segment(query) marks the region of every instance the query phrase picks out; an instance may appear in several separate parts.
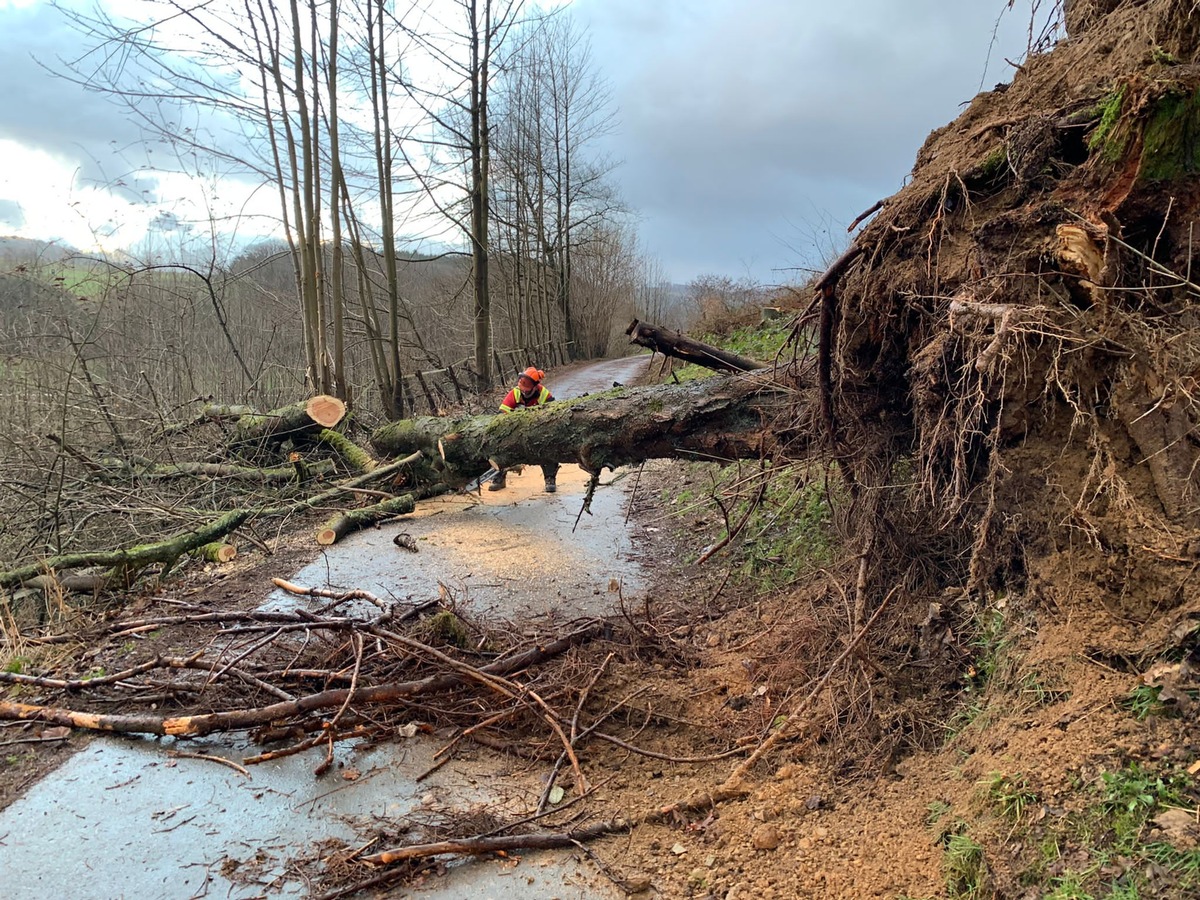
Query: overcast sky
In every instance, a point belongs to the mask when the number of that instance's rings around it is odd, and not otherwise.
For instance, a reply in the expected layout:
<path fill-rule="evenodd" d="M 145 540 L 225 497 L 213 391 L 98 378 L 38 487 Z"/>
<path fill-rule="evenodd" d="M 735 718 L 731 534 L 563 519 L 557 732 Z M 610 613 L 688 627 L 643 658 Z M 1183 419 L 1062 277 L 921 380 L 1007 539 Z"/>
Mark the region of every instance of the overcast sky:
<path fill-rule="evenodd" d="M 1009 79 L 1027 44 L 1030 1 L 968 0 L 572 0 L 573 13 L 589 32 L 596 69 L 611 87 L 617 123 L 604 148 L 622 165 L 613 174 L 624 200 L 639 216 L 643 248 L 660 261 L 667 278 L 682 283 L 708 273 L 773 283 L 803 280 L 802 267 L 817 267 L 846 241 L 845 227 L 858 213 L 901 187 L 920 145 L 931 130 L 953 119 L 977 92 Z M 178 176 L 138 174 L 148 159 L 135 124 L 118 108 L 43 69 L 78 52 L 79 38 L 45 0 L 0 0 L 0 32 L 5 38 L 0 77 L 7 93 L 0 105 L 0 233 L 66 241 L 85 248 L 96 234 L 131 243 L 184 186 Z"/>

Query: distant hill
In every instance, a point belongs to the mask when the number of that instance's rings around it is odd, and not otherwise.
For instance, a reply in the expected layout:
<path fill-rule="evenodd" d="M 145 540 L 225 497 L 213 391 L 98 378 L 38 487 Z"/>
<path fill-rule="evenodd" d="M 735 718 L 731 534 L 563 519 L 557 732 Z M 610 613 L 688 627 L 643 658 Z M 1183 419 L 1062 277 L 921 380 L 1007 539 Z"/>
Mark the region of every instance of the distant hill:
<path fill-rule="evenodd" d="M 70 245 L 12 236 L 0 236 L 0 263 L 7 265 L 36 261 L 45 262 L 59 261 L 80 252 Z"/>

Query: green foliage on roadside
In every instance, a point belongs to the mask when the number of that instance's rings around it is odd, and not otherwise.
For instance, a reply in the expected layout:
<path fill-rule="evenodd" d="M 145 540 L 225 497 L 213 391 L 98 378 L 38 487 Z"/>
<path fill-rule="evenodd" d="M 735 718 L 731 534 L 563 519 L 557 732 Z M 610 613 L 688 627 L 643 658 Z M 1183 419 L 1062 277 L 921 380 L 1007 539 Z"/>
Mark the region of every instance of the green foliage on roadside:
<path fill-rule="evenodd" d="M 754 586 L 756 592 L 769 591 L 793 582 L 832 559 L 839 541 L 832 523 L 830 501 L 838 496 L 839 483 L 824 471 L 815 472 L 806 466 L 790 465 L 747 470 L 746 465 L 724 467 L 699 463 L 688 487 L 663 495 L 662 500 L 679 515 L 695 514 L 703 509 L 719 528 L 706 534 L 707 547 L 694 546 L 688 556 L 689 563 L 710 549 L 728 561 L 736 581 Z M 710 479 L 706 485 L 700 472 Z"/>
<path fill-rule="evenodd" d="M 1194 818 L 1200 799 L 1200 786 L 1180 768 L 1169 765 L 1155 767 L 1133 760 L 1121 767 L 1100 772 L 1098 779 L 1074 787 L 1073 793 L 1085 801 L 1078 809 L 1051 811 L 1029 786 L 1023 775 L 994 772 L 980 782 L 987 806 L 1001 825 L 993 830 L 986 818 L 969 826 L 1002 837 L 1007 851 L 1026 863 L 1016 874 L 1019 883 L 1044 900 L 1133 899 L 1155 896 L 1196 896 L 1200 891 L 1200 850 L 1181 849 L 1162 839 L 1154 820 L 1166 811 L 1179 810 Z M 957 838 L 947 842 L 945 860 L 948 894 L 956 898 L 973 897 L 973 862 L 983 858 L 987 848 L 974 849 L 975 842 L 965 838 L 967 824 L 959 822 Z"/>
<path fill-rule="evenodd" d="M 1022 821 L 1038 800 L 1036 793 L 1031 790 L 1025 777 L 1019 773 L 1011 776 L 998 772 L 991 772 L 981 783 L 987 798 L 1002 818 L 1014 824 Z"/>
<path fill-rule="evenodd" d="M 1128 694 L 1124 701 L 1124 705 L 1134 716 L 1138 721 L 1143 721 L 1152 716 L 1161 716 L 1168 713 L 1168 707 L 1160 700 L 1161 685 L 1139 684 Z"/>
<path fill-rule="evenodd" d="M 966 644 L 974 651 L 963 677 L 962 702 L 946 724 L 947 740 L 952 740 L 972 725 L 980 725 L 990 719 L 990 697 L 994 694 L 996 703 L 1001 701 L 1003 692 L 1015 686 L 1016 655 L 1012 652 L 1013 628 L 1004 609 L 989 605 L 977 611 L 971 635 Z M 996 690 L 988 692 L 993 684 Z"/>
<path fill-rule="evenodd" d="M 1185 804 L 1185 780 L 1178 775 L 1149 772 L 1135 761 L 1120 770 L 1101 773 L 1100 809 L 1104 816 L 1106 826 L 1111 832 L 1115 848 L 1118 852 L 1133 852 L 1147 820 L 1157 809 L 1166 806 L 1177 807 Z"/>
<path fill-rule="evenodd" d="M 803 574 L 830 561 L 836 544 L 836 538 L 832 529 L 829 499 L 830 485 L 826 477 L 810 478 L 786 469 L 770 478 L 754 508 L 750 509 L 753 499 L 744 499 L 734 510 L 735 521 L 750 512 L 736 573 L 740 579 L 749 581 L 763 589 L 770 589 L 790 583 Z"/>

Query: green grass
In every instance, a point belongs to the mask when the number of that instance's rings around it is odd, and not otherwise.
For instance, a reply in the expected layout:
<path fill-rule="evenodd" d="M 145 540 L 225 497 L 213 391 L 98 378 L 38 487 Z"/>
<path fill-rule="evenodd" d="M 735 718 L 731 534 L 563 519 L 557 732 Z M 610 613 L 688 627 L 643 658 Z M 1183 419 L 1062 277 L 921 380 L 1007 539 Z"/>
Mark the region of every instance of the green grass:
<path fill-rule="evenodd" d="M 945 724 L 947 741 L 951 741 L 968 728 L 975 726 L 981 726 L 993 718 L 991 705 L 1002 700 L 1006 691 L 1019 689 L 1015 673 L 1018 661 L 1014 648 L 1015 630 L 1005 609 L 994 606 L 986 606 L 977 611 L 973 630 L 967 642 L 973 652 L 970 664 L 964 674 L 961 703 Z"/>
<path fill-rule="evenodd" d="M 1024 776 L 1019 773 L 1012 776 L 1005 775 L 999 772 L 993 772 L 980 782 L 985 790 L 988 801 L 994 806 L 1001 817 L 1014 824 L 1021 822 L 1038 800 L 1036 793 L 1030 789 Z"/>
<path fill-rule="evenodd" d="M 753 498 L 745 498 L 735 506 L 732 518 L 735 522 L 749 514 L 738 566 L 735 573 L 741 580 L 752 581 L 762 589 L 772 589 L 792 582 L 802 574 L 828 562 L 832 557 L 836 539 L 832 529 L 826 478 L 807 479 L 803 473 L 786 470 L 771 476 L 755 509 L 750 509 Z"/>
<path fill-rule="evenodd" d="M 1167 708 L 1160 699 L 1161 685 L 1138 684 L 1126 697 L 1123 704 L 1139 721 L 1143 721 L 1152 716 L 1159 716 L 1168 713 Z"/>
<path fill-rule="evenodd" d="M 949 803 L 941 800 L 936 800 L 927 805 L 927 815 L 926 820 L 928 825 L 932 827 L 938 823 L 952 808 Z"/>
<path fill-rule="evenodd" d="M 1087 141 L 1089 151 L 1100 151 L 1106 160 L 1114 162 L 1122 157 L 1128 136 L 1118 137 L 1118 126 L 1128 89 L 1126 85 L 1122 85 L 1101 101 L 1096 110 L 1101 119 Z"/>
<path fill-rule="evenodd" d="M 1101 773 L 1100 808 L 1112 833 L 1115 849 L 1119 852 L 1132 852 L 1140 839 L 1147 821 L 1161 806 L 1185 806 L 1180 776 L 1150 772 L 1134 761 L 1120 770 Z"/>
<path fill-rule="evenodd" d="M 943 864 L 946 880 L 946 888 L 949 896 L 958 900 L 973 900 L 986 896 L 987 869 L 982 845 L 965 833 L 951 835 L 945 851 Z"/>
<path fill-rule="evenodd" d="M 786 317 L 757 325 L 740 327 L 722 336 L 704 335 L 698 339 L 703 342 L 735 354 L 769 364 L 773 363 L 785 344 L 791 332 L 790 320 Z M 716 375 L 716 371 L 697 365 L 687 365 L 675 371 L 675 377 L 680 381 L 689 381 Z M 791 354 L 789 350 L 779 361 L 784 363 L 790 360 Z"/>
<path fill-rule="evenodd" d="M 1067 873 L 1053 879 L 1054 889 L 1045 895 L 1043 900 L 1093 900 L 1093 895 L 1084 888 L 1083 884 L 1084 876 L 1076 873 Z"/>

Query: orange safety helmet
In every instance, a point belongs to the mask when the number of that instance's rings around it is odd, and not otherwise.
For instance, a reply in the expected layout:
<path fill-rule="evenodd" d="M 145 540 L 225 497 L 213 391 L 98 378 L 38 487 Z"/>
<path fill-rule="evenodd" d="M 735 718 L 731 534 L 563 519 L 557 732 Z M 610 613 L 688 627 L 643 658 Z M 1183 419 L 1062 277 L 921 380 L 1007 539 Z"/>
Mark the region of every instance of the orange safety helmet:
<path fill-rule="evenodd" d="M 527 378 L 537 384 L 541 383 L 545 375 L 544 371 L 537 369 L 536 367 L 530 366 L 520 373 L 519 378 L 523 377 Z"/>

